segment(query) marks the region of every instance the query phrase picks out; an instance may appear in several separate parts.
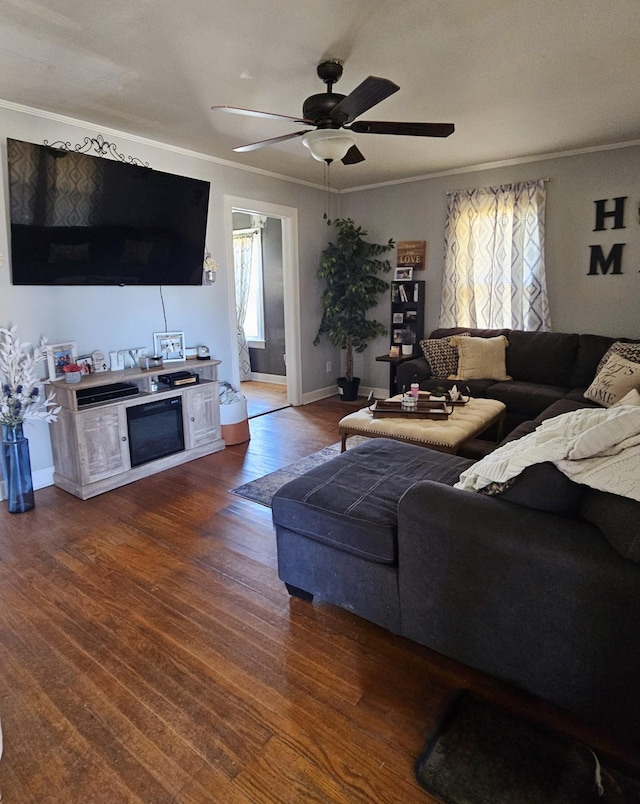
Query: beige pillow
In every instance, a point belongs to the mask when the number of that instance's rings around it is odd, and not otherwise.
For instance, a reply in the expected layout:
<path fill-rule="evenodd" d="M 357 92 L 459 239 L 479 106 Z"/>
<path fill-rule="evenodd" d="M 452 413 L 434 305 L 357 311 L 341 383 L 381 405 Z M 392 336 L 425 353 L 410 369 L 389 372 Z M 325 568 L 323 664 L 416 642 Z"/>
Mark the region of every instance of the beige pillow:
<path fill-rule="evenodd" d="M 633 389 L 627 393 L 627 394 L 612 405 L 612 407 L 616 407 L 626 405 L 640 406 L 640 393 L 635 389 Z"/>
<path fill-rule="evenodd" d="M 621 399 L 631 390 L 640 388 L 640 363 L 634 363 L 617 354 L 612 353 L 589 387 L 584 393 L 584 397 L 593 401 L 605 407 L 610 407 Z"/>
<path fill-rule="evenodd" d="M 491 379 L 499 381 L 509 380 L 512 378 L 506 374 L 506 348 L 509 342 L 505 336 L 501 335 L 493 338 L 482 338 L 453 336 L 449 342 L 458 349 L 458 367 L 457 374 L 449 378 L 460 380 L 483 379 Z"/>

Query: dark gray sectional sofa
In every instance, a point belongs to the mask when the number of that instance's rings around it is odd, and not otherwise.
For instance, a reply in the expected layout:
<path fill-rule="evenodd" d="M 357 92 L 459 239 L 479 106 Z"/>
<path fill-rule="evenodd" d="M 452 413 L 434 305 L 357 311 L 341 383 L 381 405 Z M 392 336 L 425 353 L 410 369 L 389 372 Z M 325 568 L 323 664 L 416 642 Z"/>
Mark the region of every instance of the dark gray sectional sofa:
<path fill-rule="evenodd" d="M 529 467 L 503 494 L 488 496 L 452 488 L 461 472 L 474 461 L 378 437 L 352 449 L 284 486 L 274 497 L 272 508 L 277 537 L 279 574 L 291 593 L 309 600 L 318 597 L 471 666 L 498 677 L 640 743 L 640 503 L 573 483 L 549 462 Z M 598 362 L 613 341 L 600 336 L 508 332 L 507 369 L 513 380 L 470 387 L 473 394 L 504 400 L 514 428 L 506 438 L 518 438 L 546 418 L 589 405 L 581 395 L 594 376 Z M 405 362 L 412 382 L 421 361 Z M 421 377 L 423 387 L 437 378 Z"/>

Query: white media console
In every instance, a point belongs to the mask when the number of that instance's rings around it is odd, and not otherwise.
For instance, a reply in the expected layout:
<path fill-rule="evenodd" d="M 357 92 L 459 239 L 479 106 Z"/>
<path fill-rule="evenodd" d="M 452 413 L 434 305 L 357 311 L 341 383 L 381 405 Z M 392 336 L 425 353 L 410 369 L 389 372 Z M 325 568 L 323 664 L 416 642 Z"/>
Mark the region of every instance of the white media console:
<path fill-rule="evenodd" d="M 172 362 L 151 370 L 129 369 L 96 373 L 83 377 L 80 383 L 72 384 L 59 380 L 50 383 L 61 409 L 56 422 L 50 425 L 54 463 L 54 484 L 83 500 L 191 460 L 223 449 L 225 445 L 221 436 L 217 371 L 220 360 L 189 361 Z M 153 391 L 159 376 L 186 371 L 199 375 L 199 383 L 171 387 L 161 384 Z M 117 383 L 136 386 L 137 394 L 97 402 L 104 388 Z M 167 450 L 172 450 L 170 454 L 161 454 Z"/>

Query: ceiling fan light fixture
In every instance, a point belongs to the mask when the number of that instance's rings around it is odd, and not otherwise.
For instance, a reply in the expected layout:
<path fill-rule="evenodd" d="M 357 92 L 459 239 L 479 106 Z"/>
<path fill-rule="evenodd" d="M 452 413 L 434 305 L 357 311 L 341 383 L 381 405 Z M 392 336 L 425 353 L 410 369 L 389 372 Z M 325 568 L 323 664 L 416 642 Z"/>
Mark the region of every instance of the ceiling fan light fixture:
<path fill-rule="evenodd" d="M 307 147 L 314 159 L 323 162 L 341 160 L 356 142 L 356 138 L 347 131 L 335 129 L 317 129 L 306 134 L 302 140 L 303 145 Z"/>

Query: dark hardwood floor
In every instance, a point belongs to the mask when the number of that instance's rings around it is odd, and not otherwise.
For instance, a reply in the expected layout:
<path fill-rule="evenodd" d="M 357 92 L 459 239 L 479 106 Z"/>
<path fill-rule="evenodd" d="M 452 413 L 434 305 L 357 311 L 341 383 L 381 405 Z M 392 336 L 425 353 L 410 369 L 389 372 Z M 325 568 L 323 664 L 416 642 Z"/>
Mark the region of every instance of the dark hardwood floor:
<path fill-rule="evenodd" d="M 11 516 L 0 501 L 0 716 L 5 739 L 0 775 L 3 804 L 159 802 L 431 802 L 413 780 L 413 762 L 456 689 L 463 687 L 579 739 L 629 764 L 636 758 L 635 748 L 554 708 L 327 604 L 290 600 L 277 576 L 275 542 L 269 510 L 230 494 L 228 490 L 337 441 L 337 421 L 353 406 L 335 399 L 261 416 L 250 421 L 252 440 L 84 502 L 54 487 L 36 491 L 36 510 Z"/>
<path fill-rule="evenodd" d="M 247 400 L 247 407 L 249 419 L 263 415 L 288 406 L 287 395 L 287 386 L 273 383 L 269 383 L 260 381 L 251 380 L 241 382 L 240 390 Z"/>

